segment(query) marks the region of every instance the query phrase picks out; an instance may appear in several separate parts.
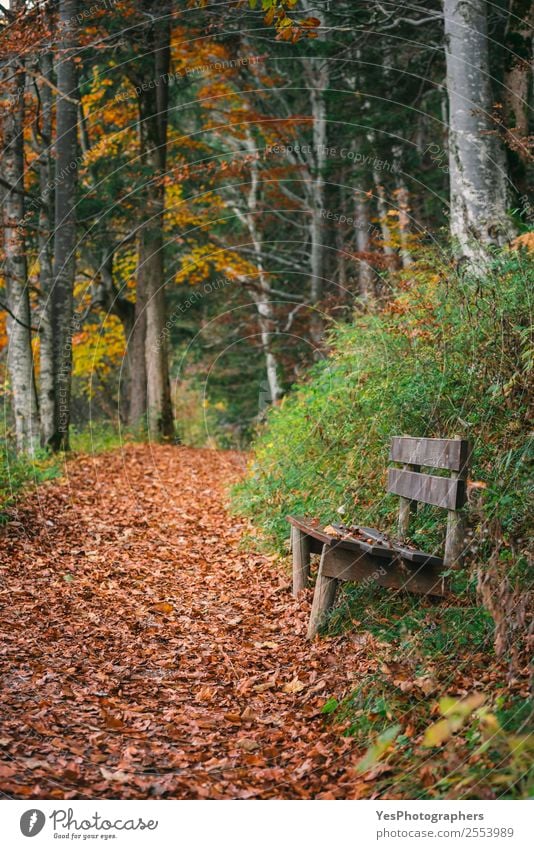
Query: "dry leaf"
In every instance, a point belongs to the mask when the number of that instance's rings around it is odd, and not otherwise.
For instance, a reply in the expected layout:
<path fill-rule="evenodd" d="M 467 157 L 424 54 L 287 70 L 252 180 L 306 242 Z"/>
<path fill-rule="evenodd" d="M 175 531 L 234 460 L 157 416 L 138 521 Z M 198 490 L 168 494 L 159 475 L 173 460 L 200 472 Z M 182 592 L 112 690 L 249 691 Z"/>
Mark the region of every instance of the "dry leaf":
<path fill-rule="evenodd" d="M 290 682 L 283 686 L 283 692 L 290 694 L 295 694 L 302 691 L 307 686 L 297 678 L 295 678 Z"/>

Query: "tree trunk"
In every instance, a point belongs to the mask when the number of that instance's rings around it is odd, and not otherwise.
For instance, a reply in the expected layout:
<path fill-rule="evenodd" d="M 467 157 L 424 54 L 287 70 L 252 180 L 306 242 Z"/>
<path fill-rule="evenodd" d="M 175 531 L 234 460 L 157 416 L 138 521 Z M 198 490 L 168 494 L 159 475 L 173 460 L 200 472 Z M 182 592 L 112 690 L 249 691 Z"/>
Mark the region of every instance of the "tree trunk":
<path fill-rule="evenodd" d="M 410 208 L 410 195 L 403 176 L 404 164 L 404 153 L 402 145 L 393 145 L 392 149 L 393 161 L 395 165 L 395 176 L 396 188 L 395 195 L 397 204 L 400 250 L 400 256 L 403 268 L 409 267 L 413 261 L 410 250 L 410 218 L 409 214 Z"/>
<path fill-rule="evenodd" d="M 147 384 L 145 354 L 146 336 L 146 297 L 144 275 L 144 269 L 146 265 L 142 251 L 143 244 L 140 239 L 138 266 L 136 281 L 136 295 L 134 321 L 133 327 L 127 339 L 127 355 L 129 359 L 130 374 L 128 422 L 133 429 L 144 429 L 146 425 L 147 403 Z"/>
<path fill-rule="evenodd" d="M 311 205 L 310 234 L 310 302 L 313 309 L 310 327 L 311 339 L 316 346 L 321 344 L 323 333 L 323 320 L 318 308 L 322 295 L 324 276 L 325 220 L 323 216 L 325 200 L 325 170 L 327 155 L 327 128 L 326 93 L 329 83 L 329 73 L 327 60 L 313 58 L 306 61 L 313 127 L 314 171 L 309 186 Z"/>
<path fill-rule="evenodd" d="M 45 442 L 54 450 L 69 449 L 70 404 L 72 364 L 72 336 L 75 325 L 73 313 L 73 293 L 75 273 L 76 229 L 75 209 L 77 177 L 77 125 L 78 109 L 77 96 L 78 88 L 76 67 L 73 54 L 76 46 L 76 26 L 77 0 L 59 0 L 60 52 L 57 68 L 57 92 L 55 158 L 56 162 L 53 275 L 53 286 L 51 296 L 51 326 L 53 337 L 54 418 L 52 433 L 44 433 Z"/>
<path fill-rule="evenodd" d="M 445 38 L 449 119 L 450 227 L 459 254 L 476 261 L 487 257 L 489 246 L 503 246 L 513 233 L 507 214 L 507 175 L 505 155 L 491 113 L 493 102 L 490 84 L 487 31 L 487 5 L 485 0 L 444 0 Z"/>
<path fill-rule="evenodd" d="M 396 270 L 398 267 L 398 256 L 392 243 L 392 235 L 388 221 L 388 212 L 389 210 L 386 195 L 385 188 L 381 180 L 381 175 L 377 168 L 373 167 L 373 177 L 376 195 L 376 199 L 383 242 L 382 247 L 386 267 L 390 270 Z"/>
<path fill-rule="evenodd" d="M 508 48 L 506 66 L 504 77 L 504 100 L 507 129 L 515 141 L 514 149 L 525 164 L 531 160 L 528 143 L 529 127 L 529 88 L 532 72 L 532 44 L 534 25 L 534 6 L 530 0 L 511 0 L 509 14 L 509 22 L 504 42 Z"/>
<path fill-rule="evenodd" d="M 166 319 L 164 256 L 163 249 L 163 234 L 165 191 L 163 179 L 166 165 L 168 106 L 168 77 L 170 66 L 170 3 L 159 7 L 158 19 L 153 23 L 146 37 L 147 46 L 151 48 L 150 61 L 144 68 L 145 82 L 158 81 L 156 86 L 138 86 L 138 102 L 140 121 L 141 159 L 150 176 L 145 193 L 146 222 L 140 230 L 136 304 L 136 320 L 131 342 L 131 388 L 130 421 L 134 426 L 140 423 L 146 414 L 149 438 L 157 440 L 171 438 L 174 432 L 169 375 L 167 341 L 164 331 Z M 141 360 L 141 348 L 144 347 L 144 366 Z"/>
<path fill-rule="evenodd" d="M 33 455 L 39 444 L 39 423 L 31 342 L 31 316 L 27 283 L 27 270 L 24 229 L 24 103 L 25 73 L 20 61 L 15 57 L 6 64 L 6 77 L 5 88 L 10 104 L 3 112 L 3 138 L 4 148 L 2 156 L 3 176 L 9 186 L 3 193 L 2 202 L 6 292 L 9 310 L 7 323 L 8 337 L 8 364 L 13 400 L 17 450 Z M 10 7 L 14 13 L 20 13 L 24 4 L 15 0 Z"/>
<path fill-rule="evenodd" d="M 93 287 L 92 300 L 94 305 L 100 307 L 106 314 L 112 314 L 118 317 L 122 324 L 126 345 L 125 359 L 120 372 L 119 401 L 119 413 L 121 421 L 128 422 L 129 417 L 131 394 L 131 357 L 133 348 L 131 343 L 134 331 L 135 321 L 135 304 L 120 293 L 114 282 L 114 251 L 108 248 L 103 250 L 97 278 Z M 143 344 L 141 351 L 142 361 L 144 365 L 144 343 L 145 333 L 142 338 Z M 146 386 L 146 376 L 143 381 L 143 386 Z"/>
<path fill-rule="evenodd" d="M 39 175 L 40 199 L 38 244 L 39 250 L 39 283 L 41 294 L 41 309 L 39 323 L 40 344 L 39 349 L 39 393 L 41 428 L 41 441 L 44 446 L 54 430 L 54 363 L 51 306 L 52 276 L 52 222 L 53 190 L 51 154 L 53 97 L 51 88 L 44 82 L 39 89 L 41 108 L 39 132 Z M 51 54 L 45 53 L 40 60 L 40 71 L 45 80 L 51 80 L 53 71 Z"/>
<path fill-rule="evenodd" d="M 247 198 L 247 210 L 244 217 L 250 236 L 253 245 L 256 265 L 258 269 L 259 291 L 252 289 L 252 296 L 256 306 L 262 348 L 265 359 L 266 372 L 270 403 L 275 404 L 279 401 L 283 394 L 279 381 L 279 368 L 276 356 L 272 349 L 272 334 L 275 323 L 270 289 L 264 267 L 264 262 L 262 238 L 258 229 L 258 205 L 260 188 L 258 160 L 253 139 L 249 131 L 246 138 L 246 146 L 251 158 L 250 171 L 250 187 Z"/>
<path fill-rule="evenodd" d="M 356 248 L 358 254 L 365 254 L 369 253 L 371 249 L 370 240 L 370 219 L 368 202 L 363 192 L 358 190 L 356 196 L 355 212 L 356 226 Z M 358 280 L 358 286 L 360 298 L 366 303 L 375 296 L 373 283 L 374 273 L 372 268 L 365 258 L 359 255 Z"/>
<path fill-rule="evenodd" d="M 166 439 L 173 436 L 173 419 L 168 364 L 167 338 L 164 332 L 166 319 L 165 286 L 163 252 L 162 214 L 160 214 L 158 232 L 144 233 L 144 271 L 146 282 L 146 331 L 145 354 L 147 390 L 147 420 L 149 437 L 154 440 Z"/>

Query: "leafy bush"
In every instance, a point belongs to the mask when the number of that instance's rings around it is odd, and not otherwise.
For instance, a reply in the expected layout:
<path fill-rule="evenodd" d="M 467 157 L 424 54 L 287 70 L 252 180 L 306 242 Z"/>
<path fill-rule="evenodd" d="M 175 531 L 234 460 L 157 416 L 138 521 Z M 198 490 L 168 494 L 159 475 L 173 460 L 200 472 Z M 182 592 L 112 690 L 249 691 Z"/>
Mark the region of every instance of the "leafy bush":
<path fill-rule="evenodd" d="M 472 440 L 474 451 L 471 478 L 481 480 L 486 488 L 473 490 L 472 520 L 480 525 L 474 546 L 488 553 L 488 522 L 498 522 L 499 530 L 494 534 L 508 547 L 523 549 L 527 532 L 528 505 L 532 503 L 532 483 L 528 473 L 528 460 L 532 455 L 532 438 L 528 436 L 529 392 L 534 356 L 531 334 L 532 305 L 529 284 L 532 280 L 532 262 L 525 253 L 511 253 L 498 256 L 484 277 L 458 277 L 453 268 L 432 257 L 419 262 L 401 277 L 396 295 L 381 312 L 357 315 L 353 324 L 332 330 L 330 356 L 313 367 L 305 384 L 294 389 L 268 417 L 267 425 L 256 441 L 249 477 L 236 491 L 237 508 L 250 515 L 271 539 L 281 543 L 287 536 L 286 513 L 308 513 L 330 523 L 338 508 L 344 520 L 372 524 L 386 530 L 393 527 L 399 499 L 384 493 L 390 436 L 405 433 L 422 436 L 447 437 L 459 434 Z M 426 507 L 419 513 L 412 539 L 426 548 L 442 544 L 445 512 Z"/>

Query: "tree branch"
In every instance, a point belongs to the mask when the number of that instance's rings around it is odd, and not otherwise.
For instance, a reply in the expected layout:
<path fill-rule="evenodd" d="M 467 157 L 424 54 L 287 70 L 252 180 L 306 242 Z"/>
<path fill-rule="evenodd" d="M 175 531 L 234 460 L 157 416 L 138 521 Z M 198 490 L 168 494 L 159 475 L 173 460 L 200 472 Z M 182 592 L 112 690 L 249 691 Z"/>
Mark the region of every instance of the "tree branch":
<path fill-rule="evenodd" d="M 21 326 L 31 331 L 38 332 L 38 328 L 26 324 L 19 319 L 12 311 L 7 304 L 0 301 L 0 308 L 4 309 L 13 319 L 17 323 Z"/>

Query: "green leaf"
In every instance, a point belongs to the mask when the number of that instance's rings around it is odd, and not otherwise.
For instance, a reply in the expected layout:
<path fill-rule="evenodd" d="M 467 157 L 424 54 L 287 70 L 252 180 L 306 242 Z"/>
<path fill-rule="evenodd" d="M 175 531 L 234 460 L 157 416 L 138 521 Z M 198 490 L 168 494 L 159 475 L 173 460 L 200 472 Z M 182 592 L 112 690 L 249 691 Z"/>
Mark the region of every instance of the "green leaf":
<path fill-rule="evenodd" d="M 330 714 L 334 712 L 339 706 L 339 702 L 334 698 L 330 698 L 323 706 L 320 713 L 326 714 Z"/>
<path fill-rule="evenodd" d="M 388 728 L 379 735 L 375 743 L 369 747 L 366 753 L 356 766 L 357 773 L 365 773 L 379 762 L 384 755 L 390 748 L 399 733 L 401 726 L 397 724 Z"/>
<path fill-rule="evenodd" d="M 440 746 L 450 738 L 453 732 L 453 729 L 448 719 L 442 719 L 432 725 L 426 729 L 423 740 L 422 745 L 427 748 L 436 747 Z"/>

